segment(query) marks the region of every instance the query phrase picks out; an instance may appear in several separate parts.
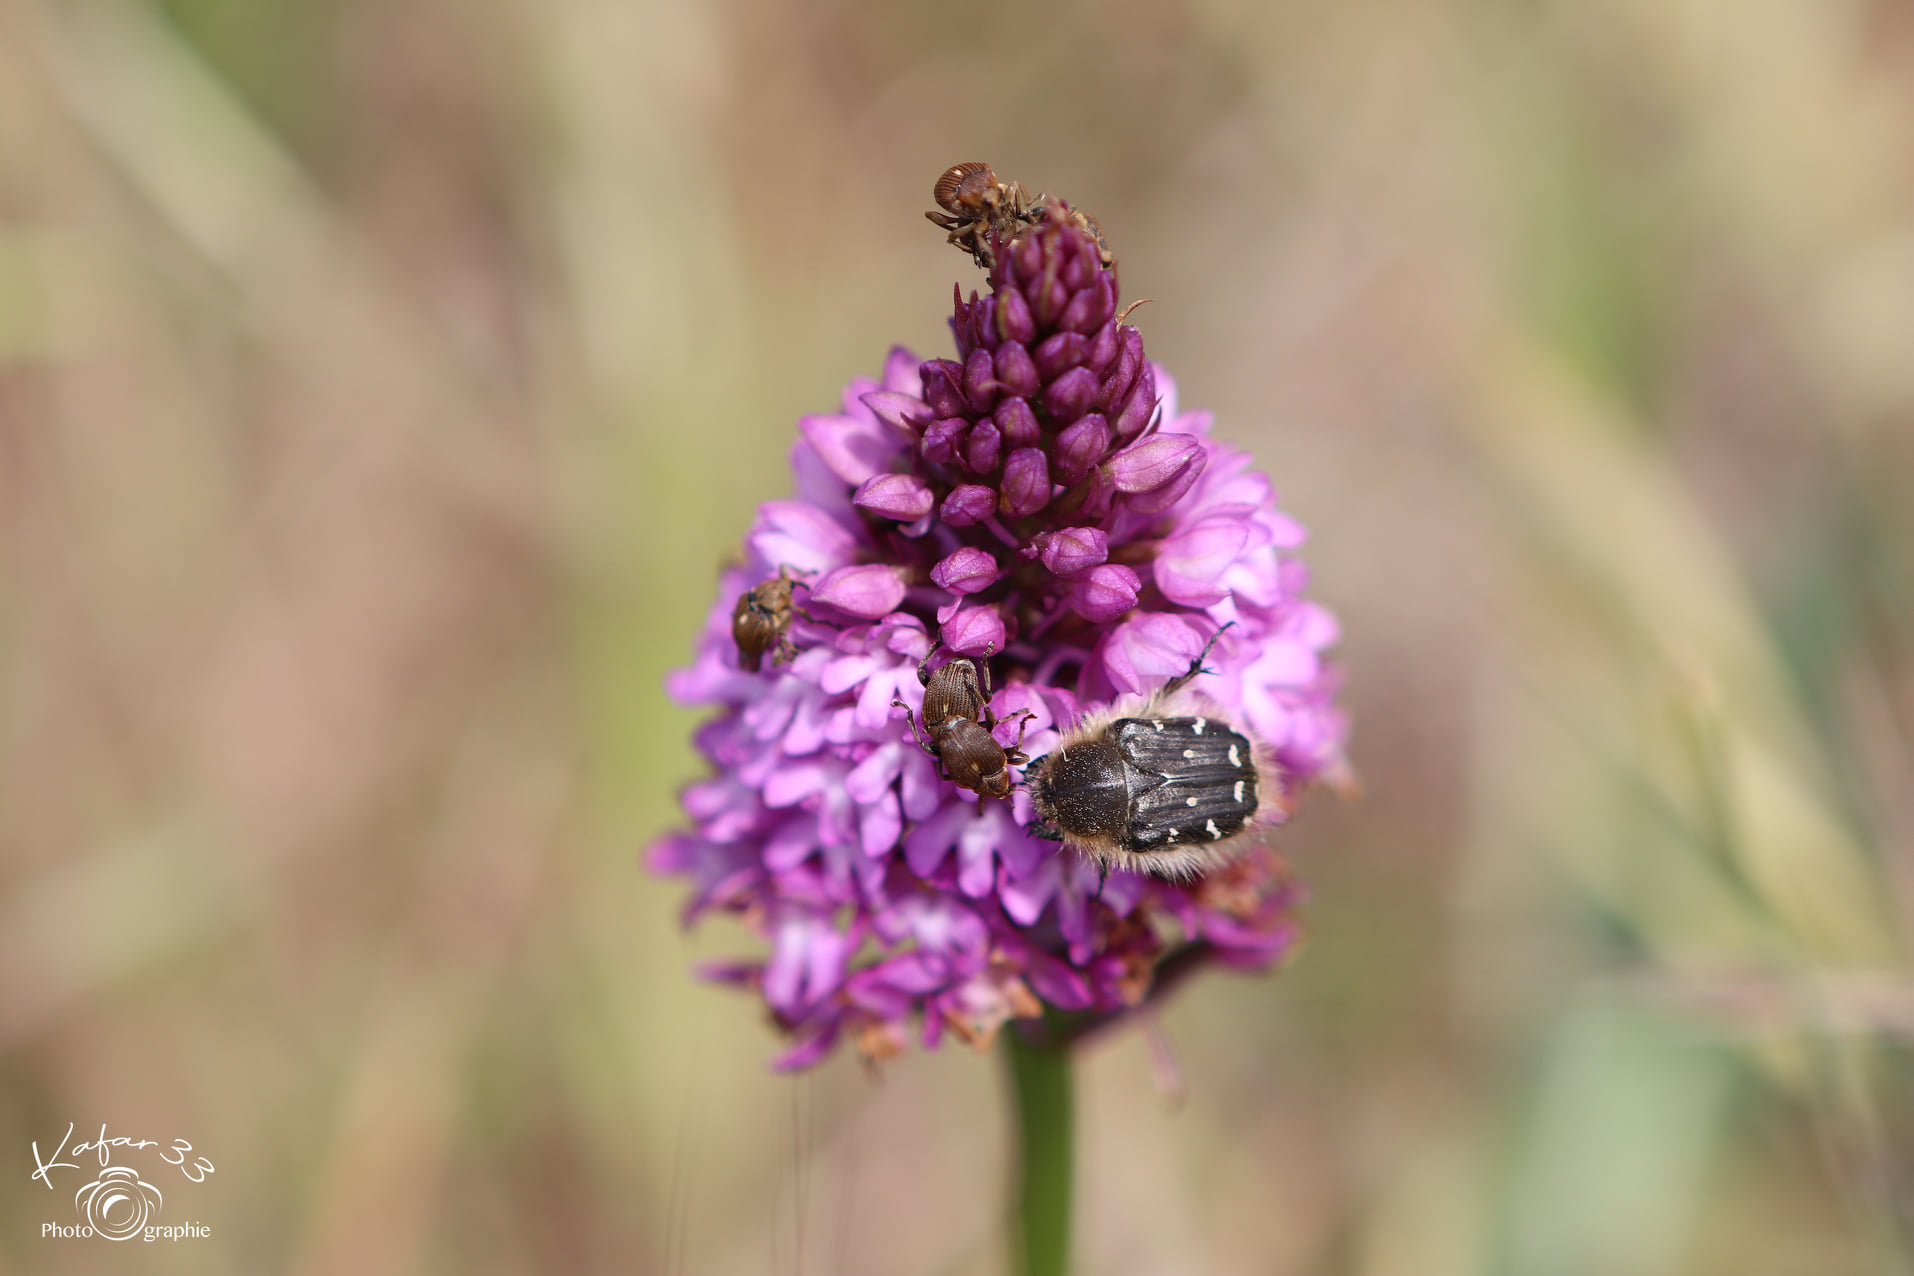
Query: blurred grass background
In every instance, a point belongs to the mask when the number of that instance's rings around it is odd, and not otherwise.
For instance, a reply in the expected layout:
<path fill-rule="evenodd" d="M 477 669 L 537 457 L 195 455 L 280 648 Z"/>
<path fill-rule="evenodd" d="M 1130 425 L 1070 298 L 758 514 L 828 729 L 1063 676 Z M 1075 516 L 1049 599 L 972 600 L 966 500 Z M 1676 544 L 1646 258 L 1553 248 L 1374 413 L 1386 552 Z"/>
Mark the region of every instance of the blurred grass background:
<path fill-rule="evenodd" d="M 748 0 L 16 0 L 0 7 L 0 1094 L 0 1267 L 7 1271 L 949 1273 L 999 1270 L 1005 1174 L 999 1063 L 955 1049 L 903 1058 L 875 1085 L 845 1058 L 795 1082 L 765 1074 L 773 1042 L 749 1000 L 689 983 L 694 959 L 750 946 L 728 923 L 682 935 L 676 886 L 646 880 L 635 859 L 698 767 L 663 691 L 757 502 L 785 494 L 792 425 L 899 342 L 944 354 L 949 284 L 977 277 L 920 217 L 941 167 L 975 157 L 1100 217 L 1154 356 L 1262 462 L 1313 533 L 1316 593 L 1342 615 L 1362 802 L 1312 801 L 1283 844 L 1313 889 L 1310 947 L 1280 979 L 1201 981 L 1161 1016 L 1185 1093 L 1162 1095 L 1144 1034 L 1104 1042 L 1084 1063 L 1082 1271 L 1380 1276 L 1862 1276 L 1914 1269 L 1914 7 L 1895 0 L 1002 4 L 926 7 Z M 44 1241 L 28 1146 L 104 1120 L 117 1132 L 187 1138 L 219 1168 L 165 1207 L 214 1235 L 169 1247 Z"/>

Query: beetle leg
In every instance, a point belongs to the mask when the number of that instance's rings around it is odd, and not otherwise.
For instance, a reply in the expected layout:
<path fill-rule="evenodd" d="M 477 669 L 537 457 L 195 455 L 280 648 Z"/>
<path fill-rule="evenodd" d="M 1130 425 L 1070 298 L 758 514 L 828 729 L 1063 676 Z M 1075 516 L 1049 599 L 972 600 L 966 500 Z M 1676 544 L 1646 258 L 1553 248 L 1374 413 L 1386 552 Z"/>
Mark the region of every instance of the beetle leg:
<path fill-rule="evenodd" d="M 917 676 L 921 685 L 928 686 L 930 681 L 930 675 L 926 667 L 929 661 L 941 646 L 941 638 L 933 643 L 917 667 Z"/>
<path fill-rule="evenodd" d="M 1027 728 L 1028 721 L 1036 716 L 1033 711 L 1025 710 L 1018 714 L 1019 728 L 1015 743 L 1006 750 L 1006 758 L 1008 762 L 1018 765 L 1027 764 L 1030 759 L 1022 751 L 1020 747 Z"/>
<path fill-rule="evenodd" d="M 809 590 L 811 586 L 810 581 L 804 577 L 813 577 L 817 574 L 814 570 L 804 569 L 796 569 L 785 565 L 780 568 L 781 572 L 787 571 L 791 572 L 791 582 L 794 587 L 801 586 Z M 796 606 L 793 602 L 792 609 L 795 614 L 808 622 L 812 622 L 813 618 L 802 608 Z"/>
<path fill-rule="evenodd" d="M 917 725 L 911 708 L 900 699 L 894 699 L 891 703 L 892 707 L 901 707 L 905 709 L 907 721 L 910 727 L 913 740 L 927 754 L 939 760 L 941 770 L 941 759 L 932 742 L 928 742 L 920 737 Z"/>
<path fill-rule="evenodd" d="M 993 693 L 990 672 L 989 660 L 994 651 L 994 642 L 988 644 L 981 660 L 974 658 L 970 660 L 973 670 L 978 673 L 981 687 L 978 722 L 988 731 L 992 731 L 999 724 L 989 703 Z"/>

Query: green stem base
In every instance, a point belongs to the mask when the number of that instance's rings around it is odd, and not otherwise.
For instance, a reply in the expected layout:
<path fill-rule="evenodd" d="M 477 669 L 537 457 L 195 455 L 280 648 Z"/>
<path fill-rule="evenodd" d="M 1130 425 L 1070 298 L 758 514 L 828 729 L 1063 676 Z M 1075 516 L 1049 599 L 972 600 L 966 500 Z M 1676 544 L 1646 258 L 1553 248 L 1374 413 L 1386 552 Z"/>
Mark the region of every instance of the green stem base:
<path fill-rule="evenodd" d="M 1018 1170 L 1013 1227 L 1013 1270 L 1020 1276 L 1068 1276 L 1073 1202 L 1074 1101 L 1069 1051 L 1026 1043 L 1014 1029 L 1004 1033 L 1014 1088 Z"/>

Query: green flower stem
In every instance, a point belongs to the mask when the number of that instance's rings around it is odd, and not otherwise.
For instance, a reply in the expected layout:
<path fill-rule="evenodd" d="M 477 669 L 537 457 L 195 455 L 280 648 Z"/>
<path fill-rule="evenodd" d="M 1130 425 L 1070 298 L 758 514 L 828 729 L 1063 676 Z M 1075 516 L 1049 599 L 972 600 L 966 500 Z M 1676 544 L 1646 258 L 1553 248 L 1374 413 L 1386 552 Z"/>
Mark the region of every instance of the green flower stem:
<path fill-rule="evenodd" d="M 1074 1105 L 1070 1055 L 1066 1049 L 1029 1044 L 1014 1030 L 1004 1032 L 1014 1086 L 1018 1165 L 1016 1216 L 1013 1226 L 1013 1270 L 1020 1276 L 1068 1276 L 1071 1231 L 1074 1130 Z"/>

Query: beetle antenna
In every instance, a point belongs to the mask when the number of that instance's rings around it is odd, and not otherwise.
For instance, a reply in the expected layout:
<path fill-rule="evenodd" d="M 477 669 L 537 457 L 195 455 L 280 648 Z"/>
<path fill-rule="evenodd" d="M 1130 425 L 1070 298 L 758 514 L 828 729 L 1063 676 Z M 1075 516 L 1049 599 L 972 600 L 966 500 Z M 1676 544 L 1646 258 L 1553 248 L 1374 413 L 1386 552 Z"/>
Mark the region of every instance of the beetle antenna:
<path fill-rule="evenodd" d="M 1215 674 L 1217 670 L 1206 668 L 1203 663 L 1224 631 L 1237 623 L 1233 620 L 1224 623 L 1214 631 L 1199 654 L 1185 673 L 1164 685 L 1158 696 L 1167 697 L 1180 690 L 1200 674 Z"/>
<path fill-rule="evenodd" d="M 1207 658 L 1210 652 L 1224 631 L 1236 625 L 1237 621 L 1231 620 L 1221 624 L 1210 637 L 1198 658 L 1198 666 Z M 1202 669 L 1204 673 L 1214 674 L 1216 670 Z"/>

